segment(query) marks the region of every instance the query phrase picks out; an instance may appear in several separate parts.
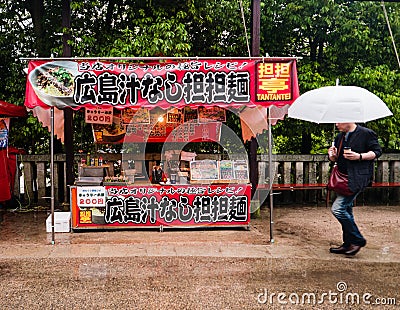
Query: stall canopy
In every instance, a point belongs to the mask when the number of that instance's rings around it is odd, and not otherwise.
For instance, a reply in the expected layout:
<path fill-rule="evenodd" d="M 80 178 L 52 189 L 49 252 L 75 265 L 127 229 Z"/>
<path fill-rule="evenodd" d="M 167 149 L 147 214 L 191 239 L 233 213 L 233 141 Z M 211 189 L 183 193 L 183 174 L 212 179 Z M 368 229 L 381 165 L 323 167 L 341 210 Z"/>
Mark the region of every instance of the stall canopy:
<path fill-rule="evenodd" d="M 116 109 L 138 111 L 141 107 L 150 110 L 157 108 L 167 109 L 178 108 L 219 107 L 235 111 L 241 118 L 244 141 L 246 141 L 267 129 L 269 119 L 273 124 L 287 114 L 288 107 L 299 95 L 296 64 L 296 58 L 146 58 L 120 59 L 111 61 L 98 59 L 58 59 L 34 60 L 29 62 L 25 106 L 38 112 L 39 108 L 47 109 L 51 107 L 62 109 L 69 107 L 76 110 L 81 108 L 106 110 L 112 107 Z M 60 131 L 56 125 L 56 134 L 62 138 Z M 274 107 L 268 116 L 267 107 Z M 42 111 L 41 121 L 46 124 Z"/>
<path fill-rule="evenodd" d="M 21 153 L 15 148 L 9 147 L 8 142 L 8 136 L 10 123 L 9 118 L 20 117 L 27 117 L 27 112 L 25 106 L 19 106 L 0 100 L 0 202 L 4 202 L 10 200 L 12 196 L 16 171 L 16 154 Z"/>
<path fill-rule="evenodd" d="M 27 116 L 27 112 L 25 107 L 23 106 L 18 106 L 14 104 L 6 102 L 7 101 L 0 100 L 0 117 L 8 118 L 13 117 L 25 117 Z"/>

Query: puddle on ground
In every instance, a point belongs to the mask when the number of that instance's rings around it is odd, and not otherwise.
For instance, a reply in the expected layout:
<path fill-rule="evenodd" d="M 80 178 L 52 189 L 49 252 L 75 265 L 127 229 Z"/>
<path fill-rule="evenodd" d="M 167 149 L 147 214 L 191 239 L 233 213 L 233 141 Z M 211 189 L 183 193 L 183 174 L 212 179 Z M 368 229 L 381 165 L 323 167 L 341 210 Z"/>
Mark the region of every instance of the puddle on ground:
<path fill-rule="evenodd" d="M 92 278 L 96 279 L 101 278 L 106 278 L 108 274 L 108 268 L 106 264 L 97 264 L 99 263 L 92 264 L 88 263 L 84 263 L 80 265 L 77 271 L 78 276 L 81 278 Z"/>
<path fill-rule="evenodd" d="M 22 243 L 45 244 L 51 244 L 52 238 L 52 234 L 46 232 L 46 220 L 49 215 L 49 211 L 28 211 L 0 210 L 0 243 L 7 243 L 12 242 L 15 244 Z M 71 233 L 56 233 L 55 238 L 58 243 L 64 243 L 69 244 L 71 241 Z"/>

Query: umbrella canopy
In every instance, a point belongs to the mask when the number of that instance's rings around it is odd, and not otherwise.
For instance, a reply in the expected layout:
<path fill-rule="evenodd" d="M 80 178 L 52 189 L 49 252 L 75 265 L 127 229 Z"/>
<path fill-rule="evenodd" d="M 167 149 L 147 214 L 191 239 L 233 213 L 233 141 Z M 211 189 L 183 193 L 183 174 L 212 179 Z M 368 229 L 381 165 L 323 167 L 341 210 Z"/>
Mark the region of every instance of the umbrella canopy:
<path fill-rule="evenodd" d="M 381 99 L 374 94 L 363 88 L 354 86 L 328 86 L 309 91 L 297 98 L 288 110 L 288 117 L 319 123 L 335 123 L 358 122 L 362 123 L 392 115 L 392 113 Z"/>
<path fill-rule="evenodd" d="M 0 100 L 0 117 L 25 117 L 28 115 L 26 110 L 25 106 L 19 106 Z"/>

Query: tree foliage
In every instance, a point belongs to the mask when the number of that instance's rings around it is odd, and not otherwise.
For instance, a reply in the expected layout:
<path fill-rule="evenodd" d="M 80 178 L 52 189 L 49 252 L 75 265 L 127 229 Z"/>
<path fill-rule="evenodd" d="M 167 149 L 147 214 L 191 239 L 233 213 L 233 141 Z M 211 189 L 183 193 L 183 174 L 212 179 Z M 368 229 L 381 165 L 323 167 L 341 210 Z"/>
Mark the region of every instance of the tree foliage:
<path fill-rule="evenodd" d="M 280 0 L 276 1 L 265 1 L 263 18 L 262 37 L 264 52 L 272 56 L 292 55 L 302 57 L 298 66 L 299 83 L 301 93 L 323 86 L 335 85 L 337 78 L 341 85 L 353 85 L 363 87 L 376 94 L 386 103 L 393 113 L 393 117 L 371 122 L 367 125 L 375 130 L 381 138 L 385 151 L 393 151 L 398 150 L 398 124 L 400 98 L 398 90 L 399 80 L 399 69 L 382 7 L 380 1 L 349 1 L 317 0 L 291 1 Z M 290 136 L 290 143 L 279 143 L 278 152 L 298 153 L 325 152 L 332 137 L 332 126 L 322 126 L 291 119 L 287 119 L 274 128 L 274 138 Z M 400 42 L 400 3 L 385 3 L 395 41 Z M 319 138 L 324 136 L 327 140 L 322 145 Z M 271 40 L 265 40 L 269 36 Z"/>
<path fill-rule="evenodd" d="M 61 21 L 62 0 L 33 0 L 17 1 L 5 0 L 0 3 L 0 42 L 3 47 L 0 51 L 0 99 L 19 104 L 23 104 L 26 79 L 24 70 L 28 63 L 20 57 L 60 57 L 63 50 L 62 33 L 69 33 L 73 56 L 82 57 L 204 56 L 248 56 L 248 49 L 240 6 L 242 2 L 248 37 L 250 36 L 251 0 L 221 0 L 157 0 L 95 0 L 71 1 L 71 29 L 63 29 Z M 378 134 L 386 151 L 399 150 L 398 125 L 400 117 L 399 69 L 380 1 L 312 0 L 295 1 L 281 0 L 262 0 L 260 44 L 262 56 L 299 56 L 298 74 L 301 93 L 320 87 L 335 84 L 338 78 L 341 85 L 354 85 L 366 88 L 384 100 L 395 116 L 368 123 Z M 273 128 L 277 151 L 291 153 L 312 153 L 325 152 L 332 135 L 332 125 L 321 126 L 292 119 L 286 119 Z M 36 153 L 46 152 L 48 134 L 32 116 L 27 121 L 18 120 L 16 126 L 12 126 L 11 141 L 17 146 L 30 145 L 29 150 Z M 385 4 L 396 44 L 400 43 L 400 3 L 391 2 Z M 75 141 L 81 141 L 77 149 L 92 138 L 90 129 L 82 125 L 82 116 L 76 113 Z"/>

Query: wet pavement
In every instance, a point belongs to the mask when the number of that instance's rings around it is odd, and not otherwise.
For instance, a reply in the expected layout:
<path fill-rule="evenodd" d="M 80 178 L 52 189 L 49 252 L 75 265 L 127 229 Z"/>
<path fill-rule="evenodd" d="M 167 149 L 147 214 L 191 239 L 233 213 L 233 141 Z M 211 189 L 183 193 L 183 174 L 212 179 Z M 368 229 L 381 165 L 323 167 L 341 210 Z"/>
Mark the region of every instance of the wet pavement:
<path fill-rule="evenodd" d="M 330 254 L 328 250 L 329 246 L 340 244 L 340 227 L 327 208 L 308 206 L 275 207 L 274 243 L 269 243 L 269 209 L 262 210 L 260 219 L 252 219 L 250 231 L 243 228 L 215 229 L 166 229 L 162 232 L 155 229 L 55 233 L 55 244 L 52 244 L 51 233 L 46 233 L 47 211 L 13 212 L 9 210 L 1 213 L 0 232 L 0 309 L 282 309 L 348 309 L 349 305 L 354 309 L 392 309 L 400 307 L 400 206 L 356 207 L 355 212 L 356 222 L 369 243 L 354 257 Z M 321 300 L 293 303 L 287 296 L 301 296 L 305 293 L 317 296 Z M 357 296 L 361 299 L 350 303 L 345 300 L 349 296 Z M 330 292 L 341 299 L 324 299 Z M 287 294 L 282 303 L 276 296 L 280 293 Z M 367 300 L 362 299 L 366 294 L 373 296 Z"/>

